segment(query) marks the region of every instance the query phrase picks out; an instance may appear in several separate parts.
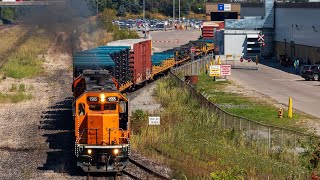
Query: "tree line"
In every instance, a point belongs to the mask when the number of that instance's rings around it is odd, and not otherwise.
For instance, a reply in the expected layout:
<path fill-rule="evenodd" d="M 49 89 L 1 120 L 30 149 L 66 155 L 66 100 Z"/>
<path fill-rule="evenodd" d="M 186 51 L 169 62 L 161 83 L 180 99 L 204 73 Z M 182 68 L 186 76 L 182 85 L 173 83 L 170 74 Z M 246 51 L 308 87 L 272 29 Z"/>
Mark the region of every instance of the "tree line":
<path fill-rule="evenodd" d="M 117 16 L 124 16 L 127 14 L 142 14 L 143 10 L 143 0 L 84 0 L 87 4 L 93 16 L 98 12 L 102 12 L 105 9 L 109 9 L 116 10 Z M 173 1 L 175 1 L 176 12 L 175 13 L 177 17 L 178 13 L 179 0 L 145 0 L 145 8 L 146 12 L 163 14 L 163 15 L 173 17 Z M 198 14 L 204 13 L 205 7 L 205 0 L 180 0 L 180 10 L 181 16 L 185 16 L 192 12 Z M 29 8 L 2 8 L 2 15 L 1 17 L 9 19 L 16 19 L 20 15 L 22 11 Z"/>
<path fill-rule="evenodd" d="M 143 10 L 143 0 L 91 0 L 89 1 L 91 9 L 96 10 L 98 5 L 98 9 L 100 12 L 107 8 L 108 9 L 113 9 L 117 11 L 117 16 L 124 16 L 128 13 L 133 14 L 141 14 Z M 176 10 L 175 14 L 178 15 L 179 0 L 162 0 L 158 1 L 154 0 L 145 0 L 145 9 L 147 12 L 164 14 L 163 15 L 173 17 L 173 1 L 175 1 Z M 180 10 L 181 16 L 187 15 L 191 12 L 198 13 L 196 14 L 204 13 L 205 7 L 205 0 L 180 0 Z"/>

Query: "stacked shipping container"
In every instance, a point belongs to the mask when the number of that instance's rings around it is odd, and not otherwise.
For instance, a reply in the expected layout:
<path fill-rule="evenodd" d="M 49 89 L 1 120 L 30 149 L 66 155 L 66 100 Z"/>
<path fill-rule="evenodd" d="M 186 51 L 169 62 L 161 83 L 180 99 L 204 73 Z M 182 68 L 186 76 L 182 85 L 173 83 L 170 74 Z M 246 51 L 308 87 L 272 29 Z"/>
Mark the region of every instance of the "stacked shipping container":
<path fill-rule="evenodd" d="M 124 40 L 120 40 L 111 42 L 106 45 L 109 46 L 129 46 L 130 48 L 129 62 L 130 66 L 130 70 L 132 74 L 133 78 L 132 79 L 132 83 L 137 84 L 139 84 L 149 79 L 150 79 L 151 75 L 152 65 L 150 59 L 151 61 L 151 40 L 141 39 L 128 39 Z"/>
<path fill-rule="evenodd" d="M 203 39 L 214 39 L 215 32 L 218 30 L 223 29 L 224 29 L 224 22 L 216 22 L 211 21 L 207 22 L 204 22 L 203 24 L 202 35 Z"/>

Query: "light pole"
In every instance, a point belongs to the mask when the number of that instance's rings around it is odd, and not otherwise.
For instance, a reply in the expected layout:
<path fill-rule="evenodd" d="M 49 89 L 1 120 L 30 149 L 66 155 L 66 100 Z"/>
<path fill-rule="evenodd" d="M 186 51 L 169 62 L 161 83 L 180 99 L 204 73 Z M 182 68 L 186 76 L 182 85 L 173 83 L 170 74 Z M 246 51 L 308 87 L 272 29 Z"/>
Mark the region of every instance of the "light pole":
<path fill-rule="evenodd" d="M 173 0 L 173 21 L 175 24 L 175 0 Z"/>
<path fill-rule="evenodd" d="M 146 28 L 145 15 L 145 0 L 143 0 L 143 17 L 144 31 L 144 37 L 146 40 Z"/>
<path fill-rule="evenodd" d="M 97 0 L 96 10 L 97 16 L 99 12 L 99 11 L 98 7 L 99 9 L 99 0 Z"/>
<path fill-rule="evenodd" d="M 143 0 L 143 21 L 145 24 L 145 0 Z"/>
<path fill-rule="evenodd" d="M 180 22 L 180 0 L 179 1 L 179 24 Z"/>

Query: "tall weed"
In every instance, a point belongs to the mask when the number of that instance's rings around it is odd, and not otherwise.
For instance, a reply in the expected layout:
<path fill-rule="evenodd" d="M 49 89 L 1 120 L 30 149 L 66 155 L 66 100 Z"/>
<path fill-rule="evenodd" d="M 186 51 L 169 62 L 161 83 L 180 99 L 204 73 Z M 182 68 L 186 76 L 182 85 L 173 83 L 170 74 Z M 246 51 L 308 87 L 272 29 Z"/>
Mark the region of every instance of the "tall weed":
<path fill-rule="evenodd" d="M 161 114 L 161 126 L 148 126 L 146 122 L 141 128 L 141 133 L 133 137 L 134 147 L 145 152 L 156 152 L 167 158 L 167 162 L 175 171 L 174 178 L 181 178 L 185 176 L 191 179 L 198 179 L 200 178 L 211 179 L 282 179 L 295 176 L 301 177 L 300 179 L 307 177 L 308 172 L 300 163 L 290 164 L 273 159 L 266 155 L 256 154 L 253 150 L 246 148 L 243 135 L 232 130 L 226 131 L 222 130 L 218 122 L 215 114 L 200 106 L 185 89 L 179 88 L 177 82 L 170 78 L 166 78 L 157 82 L 157 87 L 154 92 L 155 97 L 162 105 L 164 110 Z"/>

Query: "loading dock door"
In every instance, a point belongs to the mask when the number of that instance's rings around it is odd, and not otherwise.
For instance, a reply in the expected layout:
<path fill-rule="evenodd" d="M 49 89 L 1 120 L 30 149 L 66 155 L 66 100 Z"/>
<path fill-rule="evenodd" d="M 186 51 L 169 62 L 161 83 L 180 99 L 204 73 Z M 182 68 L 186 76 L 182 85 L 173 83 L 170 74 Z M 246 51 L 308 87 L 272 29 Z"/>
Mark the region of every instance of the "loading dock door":
<path fill-rule="evenodd" d="M 238 19 L 238 12 L 211 12 L 211 21 L 224 21 L 226 19 Z"/>

